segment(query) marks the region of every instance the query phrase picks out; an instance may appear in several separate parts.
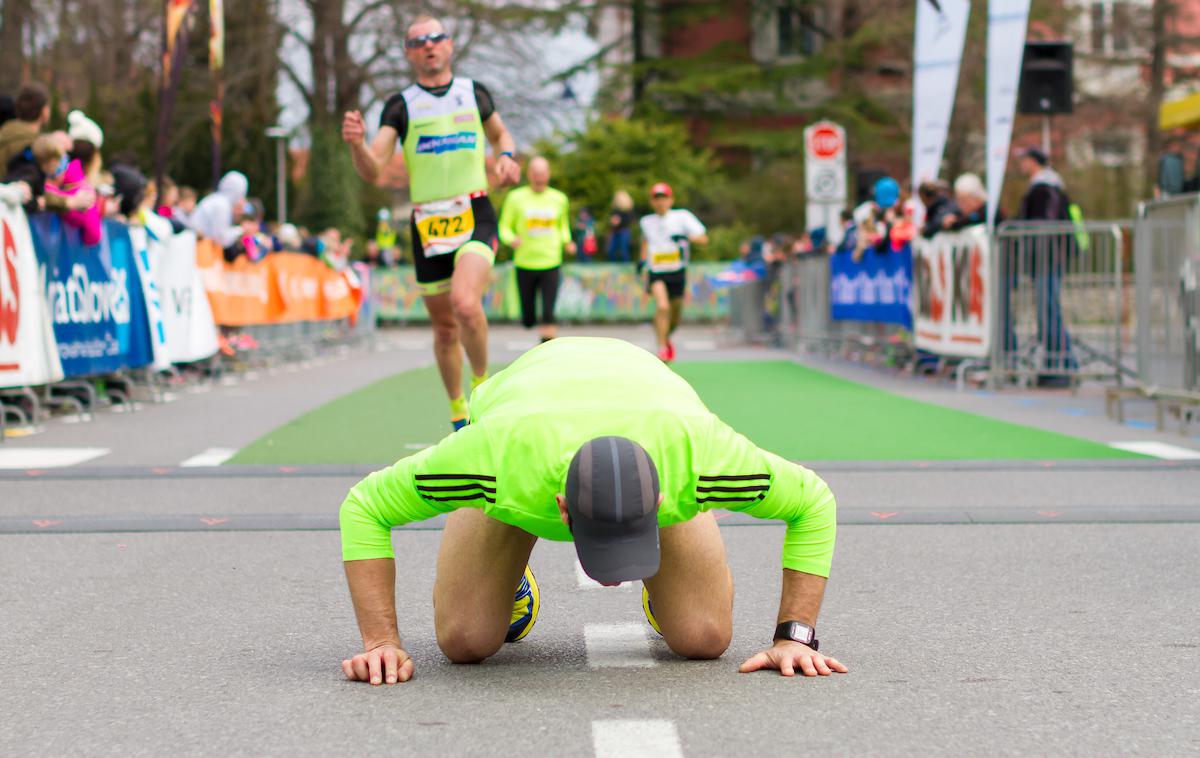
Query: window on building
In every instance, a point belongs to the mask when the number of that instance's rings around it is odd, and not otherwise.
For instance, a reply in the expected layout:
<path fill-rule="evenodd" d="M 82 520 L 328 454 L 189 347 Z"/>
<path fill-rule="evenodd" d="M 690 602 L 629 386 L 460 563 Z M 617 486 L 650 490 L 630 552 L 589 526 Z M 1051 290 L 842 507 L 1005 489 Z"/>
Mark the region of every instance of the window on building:
<path fill-rule="evenodd" d="M 1093 0 L 1088 7 L 1089 35 L 1090 49 L 1092 53 L 1104 55 L 1131 53 L 1136 45 L 1135 35 L 1138 22 L 1138 6 L 1145 6 L 1146 3 L 1133 0 Z"/>
<path fill-rule="evenodd" d="M 777 37 L 777 49 L 779 57 L 811 56 L 819 51 L 821 37 L 812 8 L 807 3 L 783 2 L 777 6 L 776 15 Z"/>

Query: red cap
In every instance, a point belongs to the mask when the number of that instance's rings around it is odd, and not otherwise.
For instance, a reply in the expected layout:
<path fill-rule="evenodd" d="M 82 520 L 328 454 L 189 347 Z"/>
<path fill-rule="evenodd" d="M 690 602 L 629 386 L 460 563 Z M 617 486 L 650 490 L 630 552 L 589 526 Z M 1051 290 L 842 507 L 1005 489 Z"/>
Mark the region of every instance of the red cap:
<path fill-rule="evenodd" d="M 660 182 L 653 185 L 650 192 L 652 198 L 657 195 L 664 195 L 668 197 L 673 197 L 673 191 L 669 184 L 664 182 Z"/>

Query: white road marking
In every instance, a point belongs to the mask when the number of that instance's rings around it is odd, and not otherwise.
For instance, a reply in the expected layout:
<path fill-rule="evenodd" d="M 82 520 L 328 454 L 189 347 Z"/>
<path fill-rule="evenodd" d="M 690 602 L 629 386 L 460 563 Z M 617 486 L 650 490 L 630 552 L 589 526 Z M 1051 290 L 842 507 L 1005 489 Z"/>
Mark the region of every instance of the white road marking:
<path fill-rule="evenodd" d="M 698 351 L 709 351 L 716 350 L 718 346 L 715 340 L 686 340 L 681 342 L 682 347 L 687 350 Z"/>
<path fill-rule="evenodd" d="M 575 560 L 575 569 L 578 585 L 582 589 L 600 589 L 605 587 L 587 575 L 579 561 Z M 628 589 L 633 586 L 634 582 L 623 582 L 611 589 Z"/>
<path fill-rule="evenodd" d="M 209 448 L 202 452 L 184 461 L 179 465 L 182 467 L 214 467 L 222 464 L 236 454 L 237 450 L 230 448 Z"/>
<path fill-rule="evenodd" d="M 1112 447 L 1127 451 L 1169 460 L 1200 460 L 1200 451 L 1160 442 L 1152 441 L 1129 441 L 1127 442 L 1113 442 L 1108 444 Z"/>
<path fill-rule="evenodd" d="M 524 352 L 533 348 L 539 343 L 531 341 L 505 341 L 505 349 L 511 351 Z"/>
<path fill-rule="evenodd" d="M 595 758 L 682 758 L 683 754 L 675 722 L 667 720 L 597 720 L 592 722 L 592 733 Z"/>
<path fill-rule="evenodd" d="M 432 348 L 432 341 L 425 339 L 398 339 L 392 344 L 399 349 L 416 350 L 423 350 Z"/>
<path fill-rule="evenodd" d="M 52 448 L 28 447 L 0 449 L 0 469 L 30 469 L 57 468 L 73 466 L 109 454 L 110 448 Z"/>
<path fill-rule="evenodd" d="M 629 667 L 655 667 L 657 663 L 652 656 L 650 643 L 646 635 L 644 624 L 632 623 L 621 624 L 588 624 L 584 626 L 585 641 L 588 661 L 591 668 Z"/>

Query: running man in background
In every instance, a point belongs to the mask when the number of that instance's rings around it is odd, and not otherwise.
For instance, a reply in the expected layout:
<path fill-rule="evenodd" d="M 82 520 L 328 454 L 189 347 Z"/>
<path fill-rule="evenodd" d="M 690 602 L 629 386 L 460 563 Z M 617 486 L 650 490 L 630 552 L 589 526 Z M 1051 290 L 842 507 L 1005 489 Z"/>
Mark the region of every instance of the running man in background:
<path fill-rule="evenodd" d="M 513 249 L 523 326 L 528 330 L 537 323 L 536 304 L 540 292 L 542 307 L 540 332 L 543 343 L 557 336 L 555 309 L 564 250 L 573 255 L 576 247 L 572 240 L 569 218 L 569 200 L 565 194 L 549 186 L 551 172 L 549 163 L 545 158 L 538 156 L 530 160 L 527 170 L 530 185 L 513 190 L 506 198 L 500 215 L 499 232 L 500 240 Z"/>
<path fill-rule="evenodd" d="M 448 513 L 437 563 L 433 603 L 436 640 L 444 655 L 455 663 L 476 663 L 531 633 L 543 599 L 528 563 L 537 538 L 573 542 L 583 571 L 603 586 L 642 580 L 642 610 L 674 654 L 693 659 L 713 659 L 723 655 L 732 638 L 733 581 L 713 508 L 785 522 L 781 601 L 774 623 L 764 617 L 760 637 L 773 643 L 741 664 L 740 672 L 775 669 L 785 676 L 843 674 L 847 667 L 818 651 L 815 628 L 834 552 L 837 504 L 828 486 L 816 473 L 755 446 L 708 411 L 692 387 L 645 350 L 618 339 L 566 337 L 535 347 L 475 391 L 470 425 L 434 446 L 368 476 L 352 489 L 339 510 L 344 566 L 364 649 L 341 664 L 349 680 L 391 685 L 411 679 L 415 667 L 399 635 L 391 528 Z"/>
<path fill-rule="evenodd" d="M 515 146 L 486 87 L 469 79 L 453 77 L 450 62 L 454 44 L 439 20 L 421 15 L 406 29 L 405 53 L 416 74 L 416 82 L 386 102 L 378 132 L 368 145 L 365 122 L 359 110 L 344 114 L 342 138 L 349 143 L 355 167 L 364 180 L 374 183 L 394 155 L 397 140 L 402 146 L 414 208 L 411 220 L 415 271 L 434 330 L 434 353 L 450 403 L 451 423 L 456 430 L 466 424 L 469 412 L 462 384 L 463 350 L 471 366 L 475 388 L 488 376 L 488 323 L 481 304 L 495 256 L 497 218 L 489 199 L 484 141 L 490 143 L 495 154 L 494 179 L 497 186 L 517 183 L 521 169 L 514 157 Z"/>
<path fill-rule="evenodd" d="M 680 322 L 686 289 L 686 272 L 692 244 L 706 244 L 708 239 L 705 226 L 688 210 L 673 208 L 673 189 L 667 184 L 660 181 L 651 188 L 651 205 L 654 212 L 640 219 L 642 239 L 641 264 L 649 271 L 648 292 L 655 298 L 655 312 L 653 320 L 658 346 L 658 357 L 665 362 L 675 361 L 676 351 L 670 338 Z"/>

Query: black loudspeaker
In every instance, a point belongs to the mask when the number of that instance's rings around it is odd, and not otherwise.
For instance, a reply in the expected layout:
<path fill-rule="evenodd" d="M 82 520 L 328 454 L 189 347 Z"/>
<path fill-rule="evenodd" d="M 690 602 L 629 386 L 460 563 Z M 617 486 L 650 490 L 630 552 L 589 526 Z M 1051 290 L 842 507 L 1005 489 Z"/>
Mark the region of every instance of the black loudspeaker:
<path fill-rule="evenodd" d="M 874 185 L 878 180 L 888 176 L 887 170 L 872 168 L 865 169 L 856 169 L 855 175 L 856 199 L 856 205 L 859 205 L 873 198 Z"/>
<path fill-rule="evenodd" d="M 1018 112 L 1024 114 L 1039 114 L 1046 115 L 1071 113 L 1073 109 L 1073 47 L 1071 42 L 1028 42 L 1025 46 L 1018 100 Z"/>

